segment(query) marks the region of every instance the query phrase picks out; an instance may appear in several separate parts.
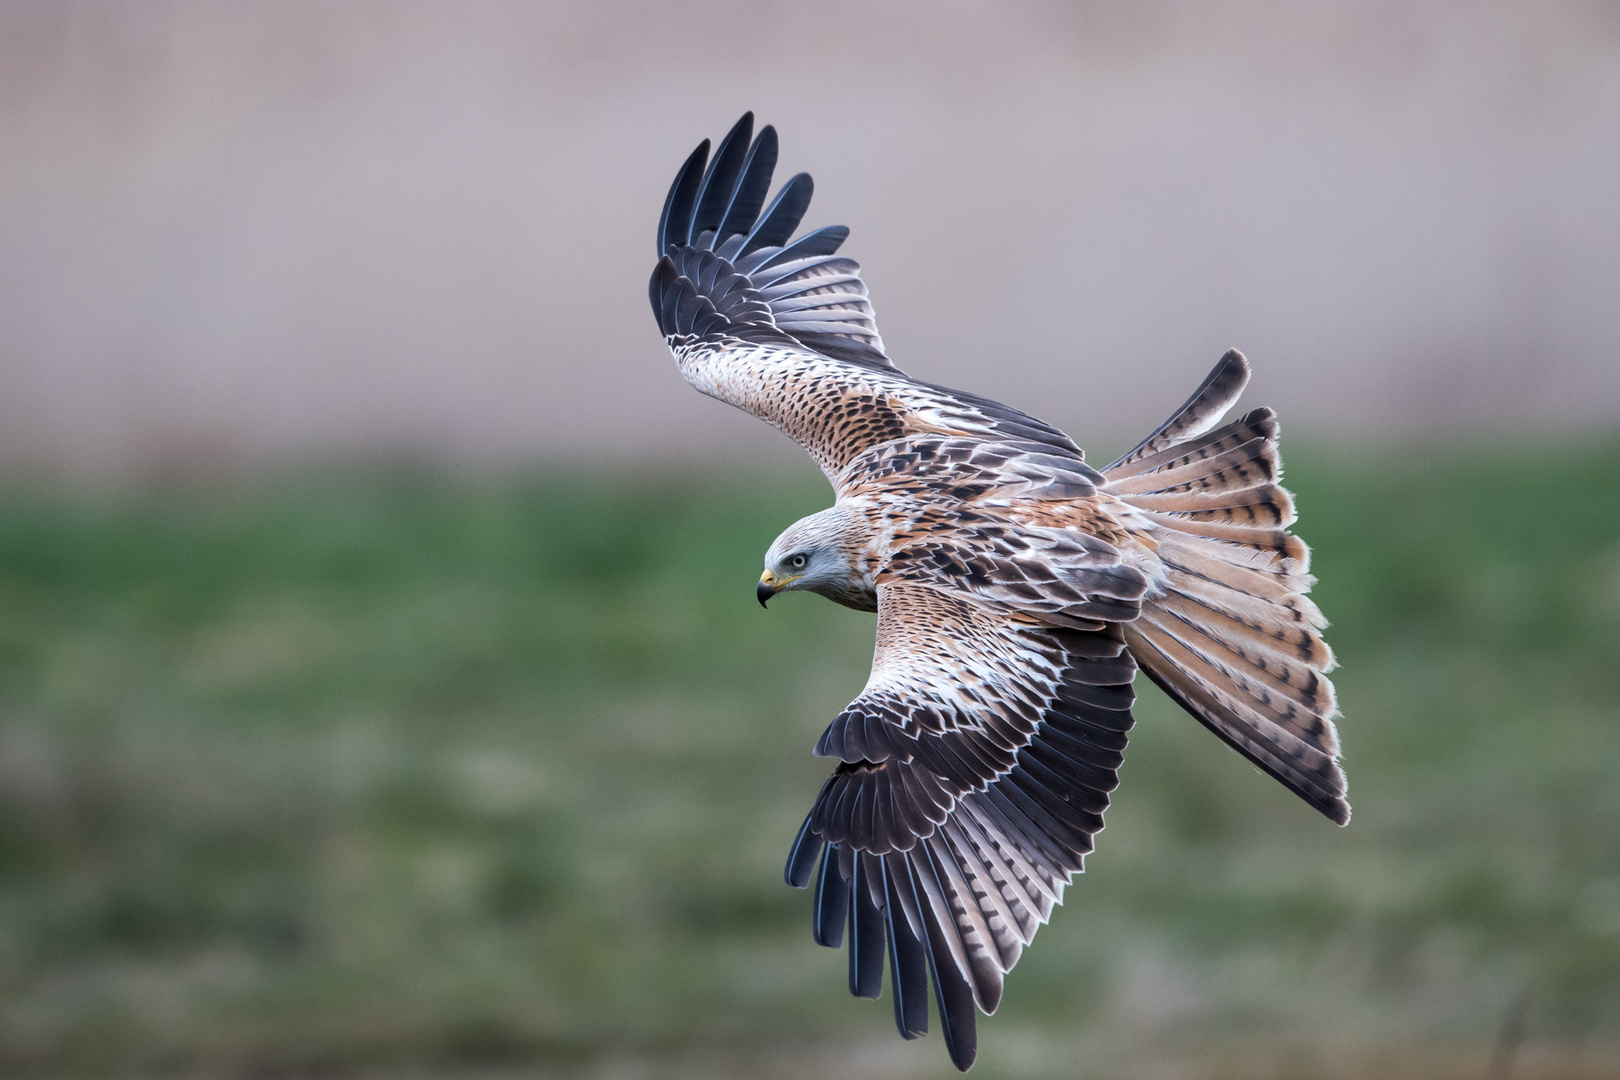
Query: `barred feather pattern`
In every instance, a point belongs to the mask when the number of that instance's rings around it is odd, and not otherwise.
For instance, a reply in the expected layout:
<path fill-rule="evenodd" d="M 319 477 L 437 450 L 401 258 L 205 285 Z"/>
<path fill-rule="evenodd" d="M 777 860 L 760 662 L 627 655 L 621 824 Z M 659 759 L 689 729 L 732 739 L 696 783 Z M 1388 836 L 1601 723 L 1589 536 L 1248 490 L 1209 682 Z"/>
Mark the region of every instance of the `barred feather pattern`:
<path fill-rule="evenodd" d="M 1106 492 L 1139 511 L 1150 524 L 1162 571 L 1142 603 L 1141 616 L 1125 625 L 1126 642 L 1145 673 L 1214 733 L 1339 825 L 1350 817 L 1334 719 L 1338 714 L 1332 682 L 1333 655 L 1322 636 L 1327 621 L 1307 595 L 1312 584 L 1307 545 L 1288 531 L 1296 518 L 1292 497 L 1282 488 L 1277 421 L 1271 409 L 1259 408 L 1217 429 L 1209 430 L 1248 382 L 1248 363 L 1236 351 L 1227 354 L 1183 410 L 1197 415 L 1183 424 L 1174 415 L 1154 438 L 1103 471 Z"/>

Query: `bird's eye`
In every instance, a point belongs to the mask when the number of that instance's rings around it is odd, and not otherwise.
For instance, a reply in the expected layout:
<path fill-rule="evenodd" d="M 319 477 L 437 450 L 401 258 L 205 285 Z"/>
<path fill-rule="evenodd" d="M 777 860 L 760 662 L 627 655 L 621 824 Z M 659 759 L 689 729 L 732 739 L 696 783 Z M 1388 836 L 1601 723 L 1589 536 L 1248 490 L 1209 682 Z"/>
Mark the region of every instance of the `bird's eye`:
<path fill-rule="evenodd" d="M 807 564 L 808 560 L 806 555 L 801 553 L 793 556 L 790 560 L 790 565 L 795 569 L 803 569 Z"/>

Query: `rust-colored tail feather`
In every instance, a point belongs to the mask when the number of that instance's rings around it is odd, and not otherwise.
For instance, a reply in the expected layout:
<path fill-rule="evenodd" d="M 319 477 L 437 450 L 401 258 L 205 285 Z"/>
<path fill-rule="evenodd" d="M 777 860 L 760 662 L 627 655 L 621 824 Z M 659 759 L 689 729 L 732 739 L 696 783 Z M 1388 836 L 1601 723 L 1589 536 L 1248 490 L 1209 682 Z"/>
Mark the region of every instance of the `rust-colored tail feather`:
<path fill-rule="evenodd" d="M 1236 351 L 1227 353 L 1192 398 L 1141 445 L 1104 471 L 1108 490 L 1151 521 L 1165 573 L 1143 603 L 1142 616 L 1125 627 L 1126 641 L 1140 668 L 1175 700 L 1230 745 L 1340 825 L 1349 821 L 1345 776 L 1338 763 L 1335 692 L 1326 675 L 1335 661 L 1321 633 L 1327 622 L 1306 595 L 1312 583 L 1307 545 L 1288 531 L 1295 518 L 1292 496 L 1282 488 L 1276 416 L 1268 409 L 1256 409 L 1230 424 L 1211 430 L 1248 382 L 1248 362 Z"/>

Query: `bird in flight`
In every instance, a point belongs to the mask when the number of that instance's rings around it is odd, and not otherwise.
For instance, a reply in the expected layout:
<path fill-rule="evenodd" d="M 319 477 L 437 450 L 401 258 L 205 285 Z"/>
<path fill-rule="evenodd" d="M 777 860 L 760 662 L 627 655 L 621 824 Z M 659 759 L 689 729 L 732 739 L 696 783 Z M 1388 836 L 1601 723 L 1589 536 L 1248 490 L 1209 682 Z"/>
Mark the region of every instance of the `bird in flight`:
<path fill-rule="evenodd" d="M 812 939 L 827 947 L 848 946 L 850 992 L 878 998 L 886 959 L 897 1028 L 909 1040 L 928 1031 L 930 986 L 950 1060 L 964 1072 L 976 1057 L 976 1009 L 994 1013 L 1008 974 L 1093 848 L 1126 746 L 1138 668 L 1223 741 L 1341 826 L 1349 820 L 1322 614 L 1309 598 L 1308 548 L 1288 531 L 1296 512 L 1280 480 L 1275 414 L 1263 407 L 1221 425 L 1250 377 L 1246 359 L 1228 351 L 1183 406 L 1133 450 L 1099 471 L 1062 430 L 1001 403 L 911 377 L 890 362 L 856 261 L 837 253 L 849 230 L 832 225 L 794 237 L 813 192 L 809 174 L 792 176 L 766 205 L 779 144 L 770 125 L 754 137 L 751 112 L 740 119 L 712 154 L 705 139 L 674 178 L 659 223 L 650 304 L 682 376 L 701 392 L 757 415 L 802 445 L 833 484 L 835 505 L 790 525 L 769 547 L 756 591 L 761 604 L 781 591 L 809 591 L 877 616 L 875 657 L 865 690 L 825 729 L 813 752 L 837 762 L 791 847 L 784 874 L 792 887 L 813 886 Z"/>

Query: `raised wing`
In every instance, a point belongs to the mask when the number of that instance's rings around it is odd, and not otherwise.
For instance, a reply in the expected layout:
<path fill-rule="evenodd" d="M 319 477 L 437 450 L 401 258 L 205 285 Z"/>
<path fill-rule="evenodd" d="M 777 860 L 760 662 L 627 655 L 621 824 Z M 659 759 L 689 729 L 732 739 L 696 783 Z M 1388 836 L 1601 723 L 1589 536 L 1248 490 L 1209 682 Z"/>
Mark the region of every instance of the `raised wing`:
<path fill-rule="evenodd" d="M 810 202 L 814 182 L 807 172 L 792 176 L 761 214 L 778 155 L 776 130 L 768 124 L 750 144 L 752 113 L 747 113 L 734 125 L 705 169 L 707 139 L 690 156 L 669 191 L 658 229 L 658 256 L 669 257 L 676 272 L 694 284 L 697 296 L 706 296 L 716 309 L 744 316 L 733 321 L 742 340 L 781 341 L 783 337 L 828 356 L 866 365 L 889 367 L 857 262 L 835 254 L 850 231 L 844 226 L 828 226 L 791 240 Z M 733 289 L 745 281 L 768 319 L 751 319 L 735 305 L 731 289 L 715 289 L 716 279 L 730 270 Z M 660 298 L 653 298 L 666 334 Z"/>
<path fill-rule="evenodd" d="M 751 143 L 752 113 L 743 115 L 709 160 L 707 140 L 691 154 L 670 188 L 657 232 L 658 262 L 648 288 L 655 316 L 684 377 L 700 391 L 757 415 L 798 441 L 834 481 L 850 460 L 875 445 L 908 435 L 931 433 L 1037 443 L 1044 452 L 1082 460 L 1081 450 L 1057 428 L 994 401 L 916 380 L 895 368 L 887 357 L 856 261 L 837 254 L 849 230 L 836 225 L 791 238 L 808 206 L 813 186 L 807 173 L 790 178 L 767 207 L 765 200 L 777 156 L 777 136 L 769 125 Z"/>
<path fill-rule="evenodd" d="M 828 727 L 815 752 L 840 759 L 794 843 L 786 868 L 787 882 L 800 888 L 816 880 L 812 935 L 823 945 L 839 947 L 849 927 L 851 993 L 877 998 L 887 951 L 897 1026 L 906 1039 L 927 1032 L 930 981 L 950 1056 L 960 1070 L 971 1066 L 976 1050 L 974 1006 L 992 1013 L 999 1003 L 1003 981 L 1090 851 L 1116 780 L 1132 718 L 1134 664 L 1117 625 L 1089 632 L 1048 626 L 945 590 L 907 583 L 880 584 L 878 638 L 872 673 L 865 691 Z"/>

